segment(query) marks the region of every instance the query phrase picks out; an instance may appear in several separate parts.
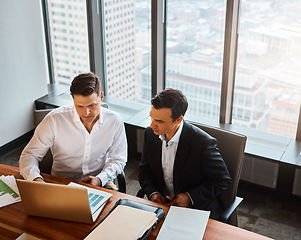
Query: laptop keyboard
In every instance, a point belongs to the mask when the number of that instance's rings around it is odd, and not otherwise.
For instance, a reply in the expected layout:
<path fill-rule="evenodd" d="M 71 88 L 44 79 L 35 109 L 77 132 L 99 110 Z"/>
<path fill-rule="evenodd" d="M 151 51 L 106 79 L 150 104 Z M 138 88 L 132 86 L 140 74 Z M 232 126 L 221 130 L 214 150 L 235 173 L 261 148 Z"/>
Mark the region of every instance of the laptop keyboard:
<path fill-rule="evenodd" d="M 88 194 L 90 206 L 93 208 L 94 207 L 101 201 L 104 197 L 97 194 L 95 194 L 91 192 Z"/>

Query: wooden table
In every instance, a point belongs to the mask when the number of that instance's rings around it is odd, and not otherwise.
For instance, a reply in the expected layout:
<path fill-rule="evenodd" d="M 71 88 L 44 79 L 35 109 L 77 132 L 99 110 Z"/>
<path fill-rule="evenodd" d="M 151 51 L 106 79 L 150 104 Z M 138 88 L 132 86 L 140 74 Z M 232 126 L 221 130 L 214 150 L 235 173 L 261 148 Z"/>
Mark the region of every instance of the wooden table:
<path fill-rule="evenodd" d="M 21 202 L 0 208 L 0 240 L 8 239 L 10 240 L 15 239 L 24 232 L 42 239 L 60 239 L 64 240 L 75 239 L 83 239 L 89 231 L 90 231 L 106 216 L 109 211 L 120 198 L 124 199 L 128 199 L 152 205 L 161 207 L 167 215 L 168 209 L 166 206 L 152 202 L 126 194 L 98 187 L 94 187 L 113 194 L 107 203 L 97 220 L 94 224 L 87 224 L 72 222 L 36 217 L 26 215 Z M 249 240 L 253 239 L 260 240 L 267 240 L 268 238 L 224 223 L 209 219 L 203 240 L 220 240 L 231 239 Z M 14 167 L 0 164 L 0 175 L 13 175 L 17 178 L 22 178 L 17 167 Z M 66 184 L 71 180 L 46 174 L 42 174 L 44 178 L 47 182 Z M 163 221 L 161 221 L 148 239 L 155 239 L 162 225 Z"/>

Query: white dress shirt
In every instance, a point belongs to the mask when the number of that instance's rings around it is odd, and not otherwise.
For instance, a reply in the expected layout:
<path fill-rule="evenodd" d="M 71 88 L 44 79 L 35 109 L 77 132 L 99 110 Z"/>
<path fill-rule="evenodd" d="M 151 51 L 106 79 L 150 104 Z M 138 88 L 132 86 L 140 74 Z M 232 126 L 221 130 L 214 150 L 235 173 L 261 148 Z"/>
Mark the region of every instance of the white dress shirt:
<path fill-rule="evenodd" d="M 169 197 L 170 196 L 174 195 L 173 177 L 174 163 L 178 145 L 179 141 L 182 131 L 183 125 L 183 121 L 181 121 L 180 125 L 177 131 L 170 141 L 167 144 L 166 140 L 166 136 L 165 135 L 161 135 L 159 136 L 162 141 L 162 167 L 166 186 L 168 193 Z"/>
<path fill-rule="evenodd" d="M 110 180 L 115 179 L 120 172 L 124 169 L 127 159 L 127 144 L 124 124 L 120 116 L 116 113 L 104 108 L 101 108 L 99 119 L 94 125 L 90 133 L 86 130 L 77 113 L 73 105 L 69 107 L 62 107 L 55 109 L 48 114 L 38 126 L 35 131 L 34 135 L 21 154 L 19 165 L 21 174 L 25 179 L 32 180 L 38 177 L 42 178 L 38 166 L 38 160 L 40 162 L 50 147 L 53 155 L 53 164 L 51 174 L 79 181 L 83 178 L 90 175 L 98 177 L 101 181 L 103 186 Z"/>

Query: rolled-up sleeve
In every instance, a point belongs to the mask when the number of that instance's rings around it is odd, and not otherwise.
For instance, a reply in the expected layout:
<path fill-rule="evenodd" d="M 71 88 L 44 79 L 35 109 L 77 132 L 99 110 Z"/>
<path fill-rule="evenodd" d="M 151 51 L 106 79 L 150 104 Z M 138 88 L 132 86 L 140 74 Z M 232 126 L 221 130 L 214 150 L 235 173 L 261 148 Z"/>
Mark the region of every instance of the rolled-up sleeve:
<path fill-rule="evenodd" d="M 127 160 L 127 143 L 125 130 L 124 123 L 120 120 L 116 125 L 115 129 L 114 130 L 114 135 L 112 144 L 108 151 L 108 158 L 101 172 L 97 176 L 101 181 L 103 186 L 110 180 L 112 180 L 116 178 L 118 174 L 120 174 L 123 170 L 126 164 Z"/>
<path fill-rule="evenodd" d="M 29 180 L 33 180 L 38 177 L 42 178 L 39 168 L 39 163 L 43 158 L 53 143 L 53 133 L 51 127 L 51 120 L 48 115 L 37 127 L 32 138 L 22 152 L 19 161 L 19 165 L 20 173 L 24 179 Z"/>

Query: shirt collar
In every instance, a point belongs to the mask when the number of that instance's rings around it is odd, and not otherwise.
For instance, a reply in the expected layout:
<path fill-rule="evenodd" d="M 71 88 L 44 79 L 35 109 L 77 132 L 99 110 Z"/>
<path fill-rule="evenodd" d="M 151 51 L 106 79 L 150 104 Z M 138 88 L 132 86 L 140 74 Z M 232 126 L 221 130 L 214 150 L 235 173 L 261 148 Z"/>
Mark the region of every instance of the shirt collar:
<path fill-rule="evenodd" d="M 74 117 L 73 118 L 74 122 L 81 122 L 80 118 L 76 110 L 75 106 L 73 106 L 74 111 L 73 112 Z"/>
<path fill-rule="evenodd" d="M 169 140 L 168 145 L 169 147 L 172 143 L 176 142 L 179 142 L 180 137 L 183 127 L 183 120 L 182 120 L 179 127 L 177 131 L 170 141 Z M 159 137 L 162 141 L 166 141 L 166 137 L 164 133 L 163 135 L 160 135 Z"/>
<path fill-rule="evenodd" d="M 97 122 L 98 122 L 100 126 L 103 122 L 103 114 L 102 107 L 100 107 L 100 114 L 99 112 L 100 116 Z"/>
<path fill-rule="evenodd" d="M 74 122 L 81 122 L 80 118 L 75 108 L 75 106 L 73 106 L 74 110 L 74 116 L 73 118 Z M 95 124 L 101 125 L 103 122 L 103 118 L 102 107 L 100 107 L 100 116 L 96 123 Z"/>

